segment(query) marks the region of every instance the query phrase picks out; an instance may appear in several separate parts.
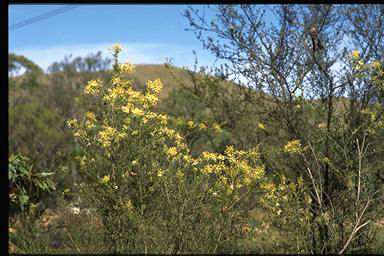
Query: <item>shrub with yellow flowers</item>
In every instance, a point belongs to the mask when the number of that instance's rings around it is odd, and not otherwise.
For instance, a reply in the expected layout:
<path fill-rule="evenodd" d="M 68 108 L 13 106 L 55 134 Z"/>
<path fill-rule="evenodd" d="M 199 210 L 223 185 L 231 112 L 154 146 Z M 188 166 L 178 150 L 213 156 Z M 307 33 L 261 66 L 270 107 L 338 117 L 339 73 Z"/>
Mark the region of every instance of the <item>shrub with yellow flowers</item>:
<path fill-rule="evenodd" d="M 78 157 L 82 172 L 88 180 L 78 186 L 85 205 L 95 208 L 103 223 L 105 236 L 106 250 L 110 252 L 137 253 L 147 252 L 152 253 L 215 253 L 231 251 L 228 241 L 231 237 L 235 238 L 241 228 L 233 224 L 241 217 L 235 208 L 258 183 L 264 174 L 264 168 L 259 162 L 259 154 L 257 148 L 246 151 L 241 151 L 229 146 L 223 154 L 205 152 L 196 158 L 192 157 L 183 137 L 175 130 L 168 127 L 168 116 L 157 111 L 158 96 L 163 86 L 159 79 L 149 80 L 144 89 L 139 91 L 134 89 L 130 80 L 125 79 L 125 75 L 134 71 L 133 64 L 119 62 L 118 55 L 122 49 L 120 45 L 114 45 L 111 50 L 115 59 L 111 81 L 106 83 L 97 78 L 87 83 L 79 102 L 84 111 L 81 118 L 69 120 L 68 124 L 73 130 L 75 139 L 82 151 L 82 155 Z M 207 129 L 206 124 L 200 124 L 198 129 Z M 220 130 L 216 123 L 215 130 Z"/>
<path fill-rule="evenodd" d="M 261 199 L 261 205 L 270 213 L 264 221 L 269 222 L 285 232 L 286 232 L 285 240 L 286 244 L 286 251 L 295 251 L 298 253 L 302 253 L 311 249 L 308 247 L 311 227 L 310 222 L 313 216 L 311 209 L 312 200 L 307 187 L 304 182 L 303 178 L 299 177 L 296 181 L 288 179 L 284 175 L 277 177 L 277 182 L 272 180 L 264 180 L 261 186 L 263 191 Z"/>

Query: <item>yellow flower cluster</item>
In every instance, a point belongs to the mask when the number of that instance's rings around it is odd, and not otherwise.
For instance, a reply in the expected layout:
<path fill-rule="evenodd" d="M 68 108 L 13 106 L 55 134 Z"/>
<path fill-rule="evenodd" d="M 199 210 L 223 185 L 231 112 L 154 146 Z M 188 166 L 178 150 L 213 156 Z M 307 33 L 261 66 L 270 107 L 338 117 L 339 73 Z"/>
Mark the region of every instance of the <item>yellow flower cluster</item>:
<path fill-rule="evenodd" d="M 85 131 L 84 131 L 80 129 L 81 130 L 77 130 L 74 134 L 75 140 L 77 141 L 81 139 L 86 137 L 86 135 Z"/>
<path fill-rule="evenodd" d="M 193 163 L 193 160 L 191 156 L 187 154 L 185 154 L 182 158 L 185 162 L 189 163 Z"/>
<path fill-rule="evenodd" d="M 112 52 L 117 54 L 122 51 L 122 46 L 120 44 L 116 43 L 115 45 L 114 43 L 110 49 Z"/>
<path fill-rule="evenodd" d="M 295 200 L 297 194 L 302 192 L 302 187 L 299 185 L 292 182 L 287 182 L 287 179 L 283 176 L 282 176 L 277 187 L 272 181 L 266 181 L 262 183 L 261 187 L 264 192 L 260 200 L 263 206 L 270 210 L 275 216 L 279 216 L 278 221 L 286 224 L 291 218 L 296 221 L 301 218 L 302 221 L 297 223 L 303 225 L 305 214 L 309 211 L 305 212 L 305 205 L 301 206 L 296 203 L 293 203 L 292 200 Z M 290 205 L 294 205 L 299 208 L 291 209 L 290 207 L 286 207 Z M 294 214 L 291 212 L 294 211 Z"/>
<path fill-rule="evenodd" d="M 102 88 L 102 83 L 101 79 L 94 79 L 89 81 L 84 89 L 84 93 L 92 95 L 95 95 L 99 93 L 101 86 Z"/>
<path fill-rule="evenodd" d="M 355 69 L 358 71 L 362 71 L 366 69 L 366 65 L 364 64 L 363 60 L 358 60 L 355 65 Z"/>
<path fill-rule="evenodd" d="M 203 172 L 208 174 L 213 173 L 218 174 L 226 168 L 223 162 L 220 162 L 216 164 L 205 164 L 202 169 Z"/>
<path fill-rule="evenodd" d="M 188 129 L 192 129 L 196 126 L 193 121 L 189 120 L 188 122 L 187 120 L 187 125 Z"/>
<path fill-rule="evenodd" d="M 116 88 L 108 89 L 108 93 L 103 97 L 103 100 L 107 102 L 113 102 L 120 98 L 122 98 L 126 97 L 126 93 L 124 89 L 125 88 L 119 87 L 114 87 Z"/>
<path fill-rule="evenodd" d="M 171 147 L 167 150 L 167 154 L 171 156 L 172 157 L 173 157 L 177 155 L 177 151 L 176 147 Z"/>
<path fill-rule="evenodd" d="M 208 128 L 207 124 L 203 122 L 204 123 L 201 123 L 198 125 L 199 129 L 204 130 Z"/>
<path fill-rule="evenodd" d="M 218 133 L 222 131 L 222 130 L 219 124 L 215 123 L 212 125 L 212 127 L 216 133 L 217 131 Z"/>
<path fill-rule="evenodd" d="M 69 128 L 73 128 L 76 127 L 78 122 L 77 119 L 72 119 L 68 121 L 67 120 L 67 124 Z"/>
<path fill-rule="evenodd" d="M 354 50 L 353 52 L 352 50 L 351 57 L 354 59 L 358 59 L 359 57 L 359 51 L 358 50 Z"/>
<path fill-rule="evenodd" d="M 163 85 L 161 81 L 159 80 L 161 79 L 157 79 L 153 81 L 149 80 L 147 82 L 147 87 L 149 91 L 150 92 L 154 94 L 157 94 L 161 92 Z"/>
<path fill-rule="evenodd" d="M 207 152 L 208 151 L 204 151 L 201 156 L 203 156 L 201 157 L 207 160 L 213 160 L 215 161 L 220 160 L 225 160 L 225 156 L 224 156 L 220 154 Z"/>
<path fill-rule="evenodd" d="M 130 111 L 133 115 L 138 116 L 143 116 L 144 115 L 144 111 L 143 110 L 138 108 L 135 108 Z"/>
<path fill-rule="evenodd" d="M 135 66 L 133 64 L 129 63 L 123 63 L 118 67 L 120 67 L 120 71 L 126 73 L 130 73 L 134 72 L 135 68 Z"/>
<path fill-rule="evenodd" d="M 95 126 L 96 121 L 96 117 L 94 113 L 92 112 L 87 112 L 86 115 L 87 120 L 85 125 L 87 125 L 85 126 L 89 129 Z"/>
<path fill-rule="evenodd" d="M 166 125 L 168 121 L 168 116 L 164 114 L 148 111 L 147 111 L 145 115 L 146 118 L 151 119 L 157 122 L 158 122 L 163 125 Z"/>
<path fill-rule="evenodd" d="M 107 175 L 105 176 L 101 179 L 101 183 L 106 184 L 110 181 L 110 177 L 111 176 Z"/>
<path fill-rule="evenodd" d="M 163 135 L 173 139 L 175 140 L 177 146 L 184 149 L 186 148 L 186 146 L 183 142 L 184 140 L 182 136 L 176 131 L 170 128 L 164 126 L 159 129 L 158 132 Z"/>
<path fill-rule="evenodd" d="M 120 75 L 116 74 L 115 73 L 112 77 L 111 82 L 112 85 L 120 86 L 122 82 Z"/>
<path fill-rule="evenodd" d="M 126 137 L 126 133 L 122 132 L 118 132 L 115 128 L 109 126 L 105 126 L 103 131 L 100 131 L 98 135 L 99 135 L 98 138 L 99 143 L 105 148 L 109 148 L 112 144 L 112 142 L 116 141 L 117 142 Z"/>
<path fill-rule="evenodd" d="M 148 94 L 148 92 L 145 97 L 147 101 L 148 105 L 153 106 L 157 104 L 159 99 L 158 98 L 158 97 L 152 94 Z"/>
<path fill-rule="evenodd" d="M 164 170 L 160 169 L 159 169 L 157 173 L 158 178 L 159 177 L 162 177 L 164 174 L 165 173 Z"/>
<path fill-rule="evenodd" d="M 299 140 L 292 140 L 288 142 L 284 147 L 284 152 L 291 153 L 300 153 L 302 150 L 301 145 L 301 141 Z"/>
<path fill-rule="evenodd" d="M 274 183 L 269 181 L 270 182 L 265 182 L 261 184 L 261 188 L 264 190 L 269 192 L 272 193 L 276 190 L 276 187 Z"/>
<path fill-rule="evenodd" d="M 248 170 L 244 178 L 244 185 L 248 186 L 249 185 L 254 181 L 258 179 L 264 175 L 265 171 L 265 167 L 263 166 L 256 166 L 255 168 L 245 169 Z"/>
<path fill-rule="evenodd" d="M 230 192 L 237 188 L 250 185 L 255 181 L 262 178 L 265 174 L 265 170 L 264 166 L 258 163 L 259 156 L 258 149 L 254 148 L 246 151 L 237 150 L 232 146 L 228 146 L 225 151 L 224 155 L 217 153 L 203 152 L 196 161 L 191 161 L 193 165 L 202 164 L 201 171 L 207 174 L 214 173 L 220 176 L 219 184 L 223 187 L 224 191 Z"/>

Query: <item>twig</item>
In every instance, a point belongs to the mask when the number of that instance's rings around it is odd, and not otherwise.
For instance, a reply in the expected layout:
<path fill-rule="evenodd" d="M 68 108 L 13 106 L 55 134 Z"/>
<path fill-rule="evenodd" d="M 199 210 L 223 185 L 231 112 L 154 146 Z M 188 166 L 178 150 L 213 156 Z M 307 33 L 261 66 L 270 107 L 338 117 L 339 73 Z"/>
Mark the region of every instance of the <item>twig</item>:
<path fill-rule="evenodd" d="M 355 225 L 347 241 L 344 246 L 340 251 L 339 254 L 342 254 L 346 249 L 359 229 L 363 228 L 365 226 L 371 222 L 371 220 L 369 220 L 364 223 L 360 225 L 359 224 L 362 217 L 365 211 L 369 205 L 371 201 L 372 200 L 368 200 L 364 208 L 360 214 L 360 215 L 356 221 Z"/>
<path fill-rule="evenodd" d="M 71 241 L 74 245 L 79 253 L 81 253 L 80 249 L 78 247 L 72 238 L 69 232 L 67 233 L 69 237 L 71 240 Z"/>
<path fill-rule="evenodd" d="M 20 249 L 11 242 L 9 240 L 9 244 L 15 248 L 13 249 L 17 249 L 17 251 L 21 252 L 19 253 L 24 253 L 24 251 Z"/>

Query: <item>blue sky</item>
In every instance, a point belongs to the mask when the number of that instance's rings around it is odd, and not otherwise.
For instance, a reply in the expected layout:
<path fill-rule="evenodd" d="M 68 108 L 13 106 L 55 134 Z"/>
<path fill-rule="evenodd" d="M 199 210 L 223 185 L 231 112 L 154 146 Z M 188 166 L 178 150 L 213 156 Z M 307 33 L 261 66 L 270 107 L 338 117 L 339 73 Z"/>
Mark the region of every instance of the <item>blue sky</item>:
<path fill-rule="evenodd" d="M 187 19 L 181 15 L 188 5 L 84 5 L 59 14 L 13 30 L 9 31 L 9 51 L 17 54 L 26 56 L 45 70 L 55 61 L 59 61 L 71 53 L 73 57 L 82 56 L 101 51 L 107 56 L 107 49 L 114 43 L 122 43 L 123 51 L 121 55 L 122 60 L 129 60 L 134 63 L 164 63 L 166 58 L 173 58 L 173 63 L 178 66 L 192 66 L 194 61 L 192 50 L 196 50 L 200 65 L 212 65 L 215 59 L 208 51 L 203 50 L 201 42 L 195 38 L 193 32 L 183 30 L 189 27 Z M 10 26 L 65 6 L 56 4 L 46 5 L 38 4 L 8 5 Z M 201 4 L 193 7 L 204 8 Z M 209 15 L 208 8 L 205 8 L 205 13 Z"/>

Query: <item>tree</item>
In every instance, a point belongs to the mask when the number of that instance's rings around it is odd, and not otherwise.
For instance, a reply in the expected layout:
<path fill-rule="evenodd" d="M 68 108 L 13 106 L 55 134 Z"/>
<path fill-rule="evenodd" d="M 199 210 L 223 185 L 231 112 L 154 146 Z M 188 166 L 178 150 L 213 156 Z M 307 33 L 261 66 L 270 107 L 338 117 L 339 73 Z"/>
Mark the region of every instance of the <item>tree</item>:
<path fill-rule="evenodd" d="M 291 252 L 336 253 L 368 250 L 373 247 L 374 237 L 370 231 L 375 229 L 373 223 L 383 214 L 383 186 L 378 174 L 383 167 L 382 157 L 383 129 L 382 124 L 384 107 L 380 85 L 382 77 L 373 74 L 382 72 L 382 60 L 384 46 L 382 29 L 384 8 L 380 5 L 353 6 L 349 5 L 278 5 L 268 9 L 271 17 L 277 17 L 271 25 L 266 22 L 266 11 L 263 7 L 252 5 L 220 5 L 216 7 L 209 6 L 216 15 L 212 20 L 207 19 L 195 8 L 190 7 L 185 12 L 185 17 L 189 20 L 191 28 L 206 48 L 225 64 L 215 69 L 215 74 L 225 78 L 229 77 L 246 89 L 228 92 L 226 96 L 218 97 L 201 93 L 211 82 L 207 79 L 193 79 L 193 87 L 199 96 L 208 102 L 213 112 L 220 113 L 219 101 L 229 105 L 232 112 L 238 111 L 259 118 L 265 125 L 265 129 L 253 137 L 261 136 L 261 152 L 267 171 L 282 174 L 282 197 L 289 187 L 284 181 L 286 177 L 294 183 L 302 176 L 306 193 L 300 195 L 310 195 L 310 199 L 302 198 L 303 208 L 309 207 L 310 211 L 306 227 L 310 227 L 311 232 L 297 233 L 294 227 L 286 231 L 295 237 L 301 237 L 303 241 L 297 241 Z M 239 98 L 241 103 L 252 102 L 247 109 L 241 109 L 242 104 L 231 104 L 230 98 Z M 276 217 L 281 219 L 281 212 L 288 214 L 286 208 L 278 208 Z M 297 214 L 292 221 L 298 223 L 301 216 Z M 307 30 L 313 47 L 309 47 Z M 367 122 L 367 114 L 371 116 L 371 121 Z M 223 87 L 216 85 L 216 92 Z M 233 127 L 227 126 L 234 133 Z M 357 58 L 357 52 L 362 54 Z"/>
<path fill-rule="evenodd" d="M 97 54 L 89 55 L 85 58 L 77 57 L 72 60 L 71 57 L 65 57 L 63 61 L 53 63 L 49 68 L 49 74 L 44 74 L 40 67 L 23 56 L 9 54 L 9 70 L 10 74 L 9 81 L 9 149 L 11 153 L 27 156 L 38 169 L 55 171 L 55 178 L 58 182 L 58 192 L 64 187 L 72 186 L 74 180 L 78 179 L 75 164 L 71 157 L 77 154 L 77 149 L 74 145 L 70 131 L 65 124 L 67 119 L 72 116 L 78 111 L 72 100 L 77 97 L 83 89 L 85 82 L 96 74 L 105 79 L 109 78 L 111 60 L 103 57 L 99 51 Z M 25 69 L 24 74 L 17 74 L 17 70 Z"/>

